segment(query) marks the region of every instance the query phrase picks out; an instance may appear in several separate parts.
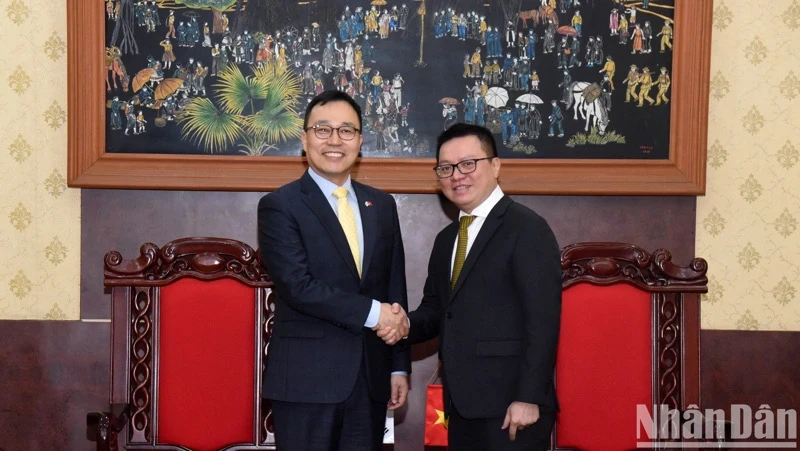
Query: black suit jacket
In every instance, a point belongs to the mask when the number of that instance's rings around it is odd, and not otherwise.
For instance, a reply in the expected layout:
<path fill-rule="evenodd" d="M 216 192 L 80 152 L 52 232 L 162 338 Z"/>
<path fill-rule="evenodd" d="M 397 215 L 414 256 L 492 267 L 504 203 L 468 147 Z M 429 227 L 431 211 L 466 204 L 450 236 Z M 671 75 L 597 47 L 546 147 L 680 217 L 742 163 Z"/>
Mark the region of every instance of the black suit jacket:
<path fill-rule="evenodd" d="M 452 402 L 462 417 L 474 419 L 504 416 L 510 402 L 519 401 L 538 404 L 543 412 L 557 410 L 553 376 L 561 309 L 561 286 L 560 253 L 555 237 L 545 220 L 529 209 L 504 196 L 488 215 L 468 254 L 454 290 L 450 288 L 451 259 L 458 231 L 458 222 L 451 223 L 438 234 L 431 253 L 422 303 L 418 309 L 410 313 L 411 327 L 408 339 L 411 344 L 440 336 L 439 356 L 442 361 L 446 408 Z"/>
<path fill-rule="evenodd" d="M 408 345 L 389 347 L 364 325 L 373 299 L 383 302 L 398 302 L 407 310 L 407 299 L 403 246 L 395 201 L 392 196 L 357 182 L 351 183 L 359 204 L 364 238 L 362 278 L 358 273 L 344 233 L 330 204 L 307 171 L 301 178 L 263 197 L 258 206 L 258 239 L 264 263 L 274 283 L 277 296 L 273 332 L 269 346 L 269 355 L 263 379 L 263 396 L 274 400 L 311 403 L 336 403 L 344 401 L 352 391 L 363 359 L 371 398 L 382 403 L 390 398 L 390 372 L 411 370 Z"/>

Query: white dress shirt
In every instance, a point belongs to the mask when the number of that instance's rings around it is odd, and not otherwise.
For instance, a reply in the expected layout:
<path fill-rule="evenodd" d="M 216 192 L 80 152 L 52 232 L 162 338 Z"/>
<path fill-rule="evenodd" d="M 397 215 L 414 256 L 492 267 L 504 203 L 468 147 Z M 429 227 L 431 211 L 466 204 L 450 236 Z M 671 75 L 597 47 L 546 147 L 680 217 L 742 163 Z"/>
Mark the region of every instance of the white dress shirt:
<path fill-rule="evenodd" d="M 459 219 L 464 216 L 475 216 L 475 218 L 467 229 L 468 235 L 467 247 L 465 257 L 468 256 L 475 239 L 483 225 L 488 215 L 505 194 L 498 185 L 487 198 L 470 213 L 460 211 L 459 215 Z M 450 274 L 452 279 L 452 271 L 455 259 L 456 249 L 458 241 L 457 235 L 453 245 L 453 250 L 451 260 Z"/>

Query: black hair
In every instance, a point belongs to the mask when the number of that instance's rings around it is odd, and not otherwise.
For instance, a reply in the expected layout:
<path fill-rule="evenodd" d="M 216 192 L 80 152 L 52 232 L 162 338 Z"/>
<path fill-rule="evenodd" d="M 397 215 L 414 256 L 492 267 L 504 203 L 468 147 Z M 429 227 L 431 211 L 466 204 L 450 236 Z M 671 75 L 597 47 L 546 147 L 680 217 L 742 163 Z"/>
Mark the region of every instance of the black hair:
<path fill-rule="evenodd" d="M 324 105 L 331 102 L 336 102 L 340 101 L 345 102 L 351 106 L 358 116 L 358 126 L 360 130 L 362 127 L 362 111 L 360 106 L 347 93 L 336 90 L 327 90 L 314 97 L 307 106 L 304 119 L 303 128 L 304 130 L 308 128 L 308 119 L 313 108 L 319 105 Z"/>
<path fill-rule="evenodd" d="M 482 148 L 488 157 L 497 157 L 497 150 L 496 143 L 491 131 L 484 127 L 471 124 L 457 123 L 447 129 L 439 135 L 437 139 L 436 157 L 438 161 L 441 148 L 443 144 L 453 139 L 468 136 L 475 136 L 480 142 Z"/>

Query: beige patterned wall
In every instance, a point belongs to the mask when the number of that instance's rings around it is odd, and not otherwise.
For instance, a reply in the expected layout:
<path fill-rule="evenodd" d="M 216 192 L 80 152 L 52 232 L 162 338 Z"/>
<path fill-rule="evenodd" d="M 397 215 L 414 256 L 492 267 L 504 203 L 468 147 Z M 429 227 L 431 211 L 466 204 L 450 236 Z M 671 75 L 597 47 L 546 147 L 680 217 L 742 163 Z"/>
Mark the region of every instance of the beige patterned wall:
<path fill-rule="evenodd" d="M 0 40 L 3 44 L 3 63 L 0 67 L 0 252 L 0 319 L 78 319 L 80 304 L 80 191 L 66 187 L 67 106 L 66 81 L 66 2 L 62 0 L 0 0 Z"/>
<path fill-rule="evenodd" d="M 698 199 L 696 253 L 709 260 L 710 285 L 702 306 L 702 327 L 710 329 L 781 330 L 800 331 L 800 230 L 800 106 L 800 5 L 797 0 L 717 0 L 715 2 L 711 70 L 707 195 Z"/>

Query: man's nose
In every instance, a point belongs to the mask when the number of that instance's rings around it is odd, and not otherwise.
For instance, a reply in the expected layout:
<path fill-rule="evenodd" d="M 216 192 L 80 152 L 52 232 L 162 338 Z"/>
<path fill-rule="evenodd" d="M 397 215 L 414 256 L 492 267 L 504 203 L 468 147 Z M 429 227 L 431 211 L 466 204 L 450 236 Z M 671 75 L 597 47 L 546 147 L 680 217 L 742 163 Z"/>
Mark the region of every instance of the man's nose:
<path fill-rule="evenodd" d="M 332 135 L 328 138 L 328 142 L 331 143 L 335 144 L 339 144 L 343 141 L 342 140 L 339 134 L 339 130 L 337 129 L 332 129 L 331 134 Z"/>

